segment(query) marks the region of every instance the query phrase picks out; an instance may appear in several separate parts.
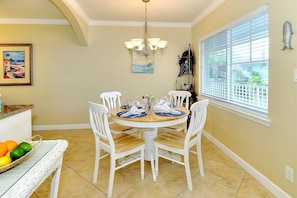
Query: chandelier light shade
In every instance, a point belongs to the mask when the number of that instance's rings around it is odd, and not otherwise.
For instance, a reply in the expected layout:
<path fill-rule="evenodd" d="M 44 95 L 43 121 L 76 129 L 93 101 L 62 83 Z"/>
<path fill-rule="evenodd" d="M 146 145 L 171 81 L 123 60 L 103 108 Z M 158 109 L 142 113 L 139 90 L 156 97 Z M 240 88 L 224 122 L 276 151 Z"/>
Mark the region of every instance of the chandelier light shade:
<path fill-rule="evenodd" d="M 165 48 L 166 48 L 168 41 L 162 40 L 159 38 L 149 38 L 147 18 L 147 3 L 151 0 L 142 0 L 145 4 L 145 15 L 144 34 L 144 38 L 135 38 L 125 42 L 124 43 L 126 47 L 130 52 L 132 54 L 139 56 L 145 56 L 145 57 L 149 56 L 153 56 L 156 52 L 158 53 L 162 53 Z"/>

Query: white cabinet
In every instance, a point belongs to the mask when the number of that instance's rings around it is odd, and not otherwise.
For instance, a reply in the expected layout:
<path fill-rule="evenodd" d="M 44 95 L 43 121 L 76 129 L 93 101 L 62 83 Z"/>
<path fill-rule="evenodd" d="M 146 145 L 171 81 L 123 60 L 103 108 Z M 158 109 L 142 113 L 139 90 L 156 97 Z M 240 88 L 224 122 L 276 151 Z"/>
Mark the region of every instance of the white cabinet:
<path fill-rule="evenodd" d="M 32 120 L 31 122 L 32 112 L 31 114 L 32 105 L 9 105 L 11 106 L 6 106 L 0 115 L 0 141 L 4 141 L 10 139 L 14 140 L 19 141 L 33 137 L 32 136 Z"/>

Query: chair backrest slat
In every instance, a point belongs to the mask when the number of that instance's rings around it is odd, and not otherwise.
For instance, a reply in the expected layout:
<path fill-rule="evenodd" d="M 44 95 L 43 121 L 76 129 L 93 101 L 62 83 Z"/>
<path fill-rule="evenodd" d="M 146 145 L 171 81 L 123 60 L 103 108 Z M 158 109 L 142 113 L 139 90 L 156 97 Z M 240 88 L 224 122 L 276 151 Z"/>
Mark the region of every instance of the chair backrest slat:
<path fill-rule="evenodd" d="M 102 99 L 103 106 L 104 105 L 108 108 L 109 112 L 113 110 L 114 109 L 119 108 L 121 106 L 121 102 L 120 97 L 121 97 L 121 93 L 117 91 L 114 91 L 110 92 L 104 92 L 100 94 L 100 98 Z"/>
<path fill-rule="evenodd" d="M 91 102 L 89 102 L 89 115 L 91 126 L 95 136 L 97 136 L 94 138 L 98 138 L 101 143 L 105 144 L 105 146 L 110 147 L 111 150 L 114 150 L 114 143 L 110 130 L 108 120 L 108 109 L 104 105 Z M 104 140 L 106 141 L 101 141 Z"/>
<path fill-rule="evenodd" d="M 185 144 L 188 142 L 196 135 L 200 137 L 206 121 L 207 113 L 207 107 L 209 102 L 208 99 L 204 99 L 206 100 L 203 100 L 193 103 L 190 108 L 191 112 L 191 116 L 190 123 L 185 140 Z"/>
<path fill-rule="evenodd" d="M 189 98 L 191 97 L 191 93 L 188 91 L 174 90 L 172 90 L 168 92 L 169 97 L 170 96 L 169 100 L 171 104 L 173 104 L 177 106 L 183 106 L 187 108 L 189 108 Z M 185 105 L 184 103 L 185 100 Z"/>

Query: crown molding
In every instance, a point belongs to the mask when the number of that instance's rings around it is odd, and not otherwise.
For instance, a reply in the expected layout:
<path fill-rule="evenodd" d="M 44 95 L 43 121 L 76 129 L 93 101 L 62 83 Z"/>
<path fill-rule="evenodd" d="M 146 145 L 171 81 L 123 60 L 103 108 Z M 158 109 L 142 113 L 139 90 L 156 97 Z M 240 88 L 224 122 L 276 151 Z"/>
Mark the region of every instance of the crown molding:
<path fill-rule="evenodd" d="M 68 21 L 63 19 L 29 19 L 21 18 L 23 19 L 17 18 L 4 18 L 0 19 L 0 24 L 32 24 L 53 25 L 69 25 Z M 93 26 L 119 26 L 136 27 L 140 27 L 144 26 L 144 22 L 124 21 L 109 21 L 97 20 L 93 20 L 88 23 L 88 25 Z M 150 22 L 147 24 L 151 27 L 163 27 L 184 28 L 191 28 L 191 24 L 189 23 L 179 23 L 159 22 Z"/>
<path fill-rule="evenodd" d="M 136 27 L 140 27 L 144 26 L 144 22 L 126 21 L 109 21 L 97 20 L 94 20 L 90 21 L 89 25 L 96 26 L 121 26 Z M 172 27 L 177 28 L 175 27 L 182 28 L 191 28 L 191 24 L 189 23 L 178 23 L 160 22 L 148 22 L 148 25 L 151 27 Z"/>
<path fill-rule="evenodd" d="M 67 3 L 68 1 L 68 3 L 75 11 L 88 25 L 90 22 L 90 20 L 83 10 L 82 10 L 80 6 L 77 2 L 76 0 L 66 0 Z"/>
<path fill-rule="evenodd" d="M 72 8 L 88 25 L 93 26 L 120 26 L 135 27 L 144 26 L 143 22 L 129 21 L 114 21 L 94 20 L 90 20 L 88 17 L 75 0 L 66 0 Z M 223 3 L 226 0 L 216 0 L 202 12 L 190 23 L 184 23 L 162 22 L 149 22 L 150 27 L 162 27 L 185 28 L 190 28 L 192 27 L 204 18 Z M 4 18 L 0 19 L 0 24 L 39 24 L 60 25 L 69 25 L 68 21 L 65 19 L 29 19 L 9 18 Z"/>
<path fill-rule="evenodd" d="M 199 22 L 208 15 L 212 12 L 223 3 L 226 1 L 224 0 L 215 0 L 215 1 L 199 14 L 191 23 L 191 25 L 192 27 Z"/>
<path fill-rule="evenodd" d="M 15 18 L 3 18 L 1 19 L 0 20 L 0 24 L 42 24 L 59 25 L 67 25 L 69 24 L 67 20 L 61 19 L 27 19 L 21 18 L 23 19 Z"/>

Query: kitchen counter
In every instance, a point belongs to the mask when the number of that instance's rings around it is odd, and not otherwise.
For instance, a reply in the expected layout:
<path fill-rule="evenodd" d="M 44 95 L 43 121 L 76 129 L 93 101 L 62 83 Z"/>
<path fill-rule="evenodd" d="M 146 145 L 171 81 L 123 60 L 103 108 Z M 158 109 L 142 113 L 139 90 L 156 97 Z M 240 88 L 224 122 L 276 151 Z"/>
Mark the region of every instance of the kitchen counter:
<path fill-rule="evenodd" d="M 0 120 L 7 117 L 12 116 L 18 113 L 25 111 L 29 109 L 31 109 L 35 106 L 31 105 L 3 105 L 2 113 L 0 113 Z"/>
<path fill-rule="evenodd" d="M 14 140 L 19 141 L 33 137 L 32 136 L 32 123 L 31 121 L 32 115 L 31 111 L 34 106 L 32 105 L 4 105 L 0 114 L 0 141 L 3 141 L 11 139 Z"/>

